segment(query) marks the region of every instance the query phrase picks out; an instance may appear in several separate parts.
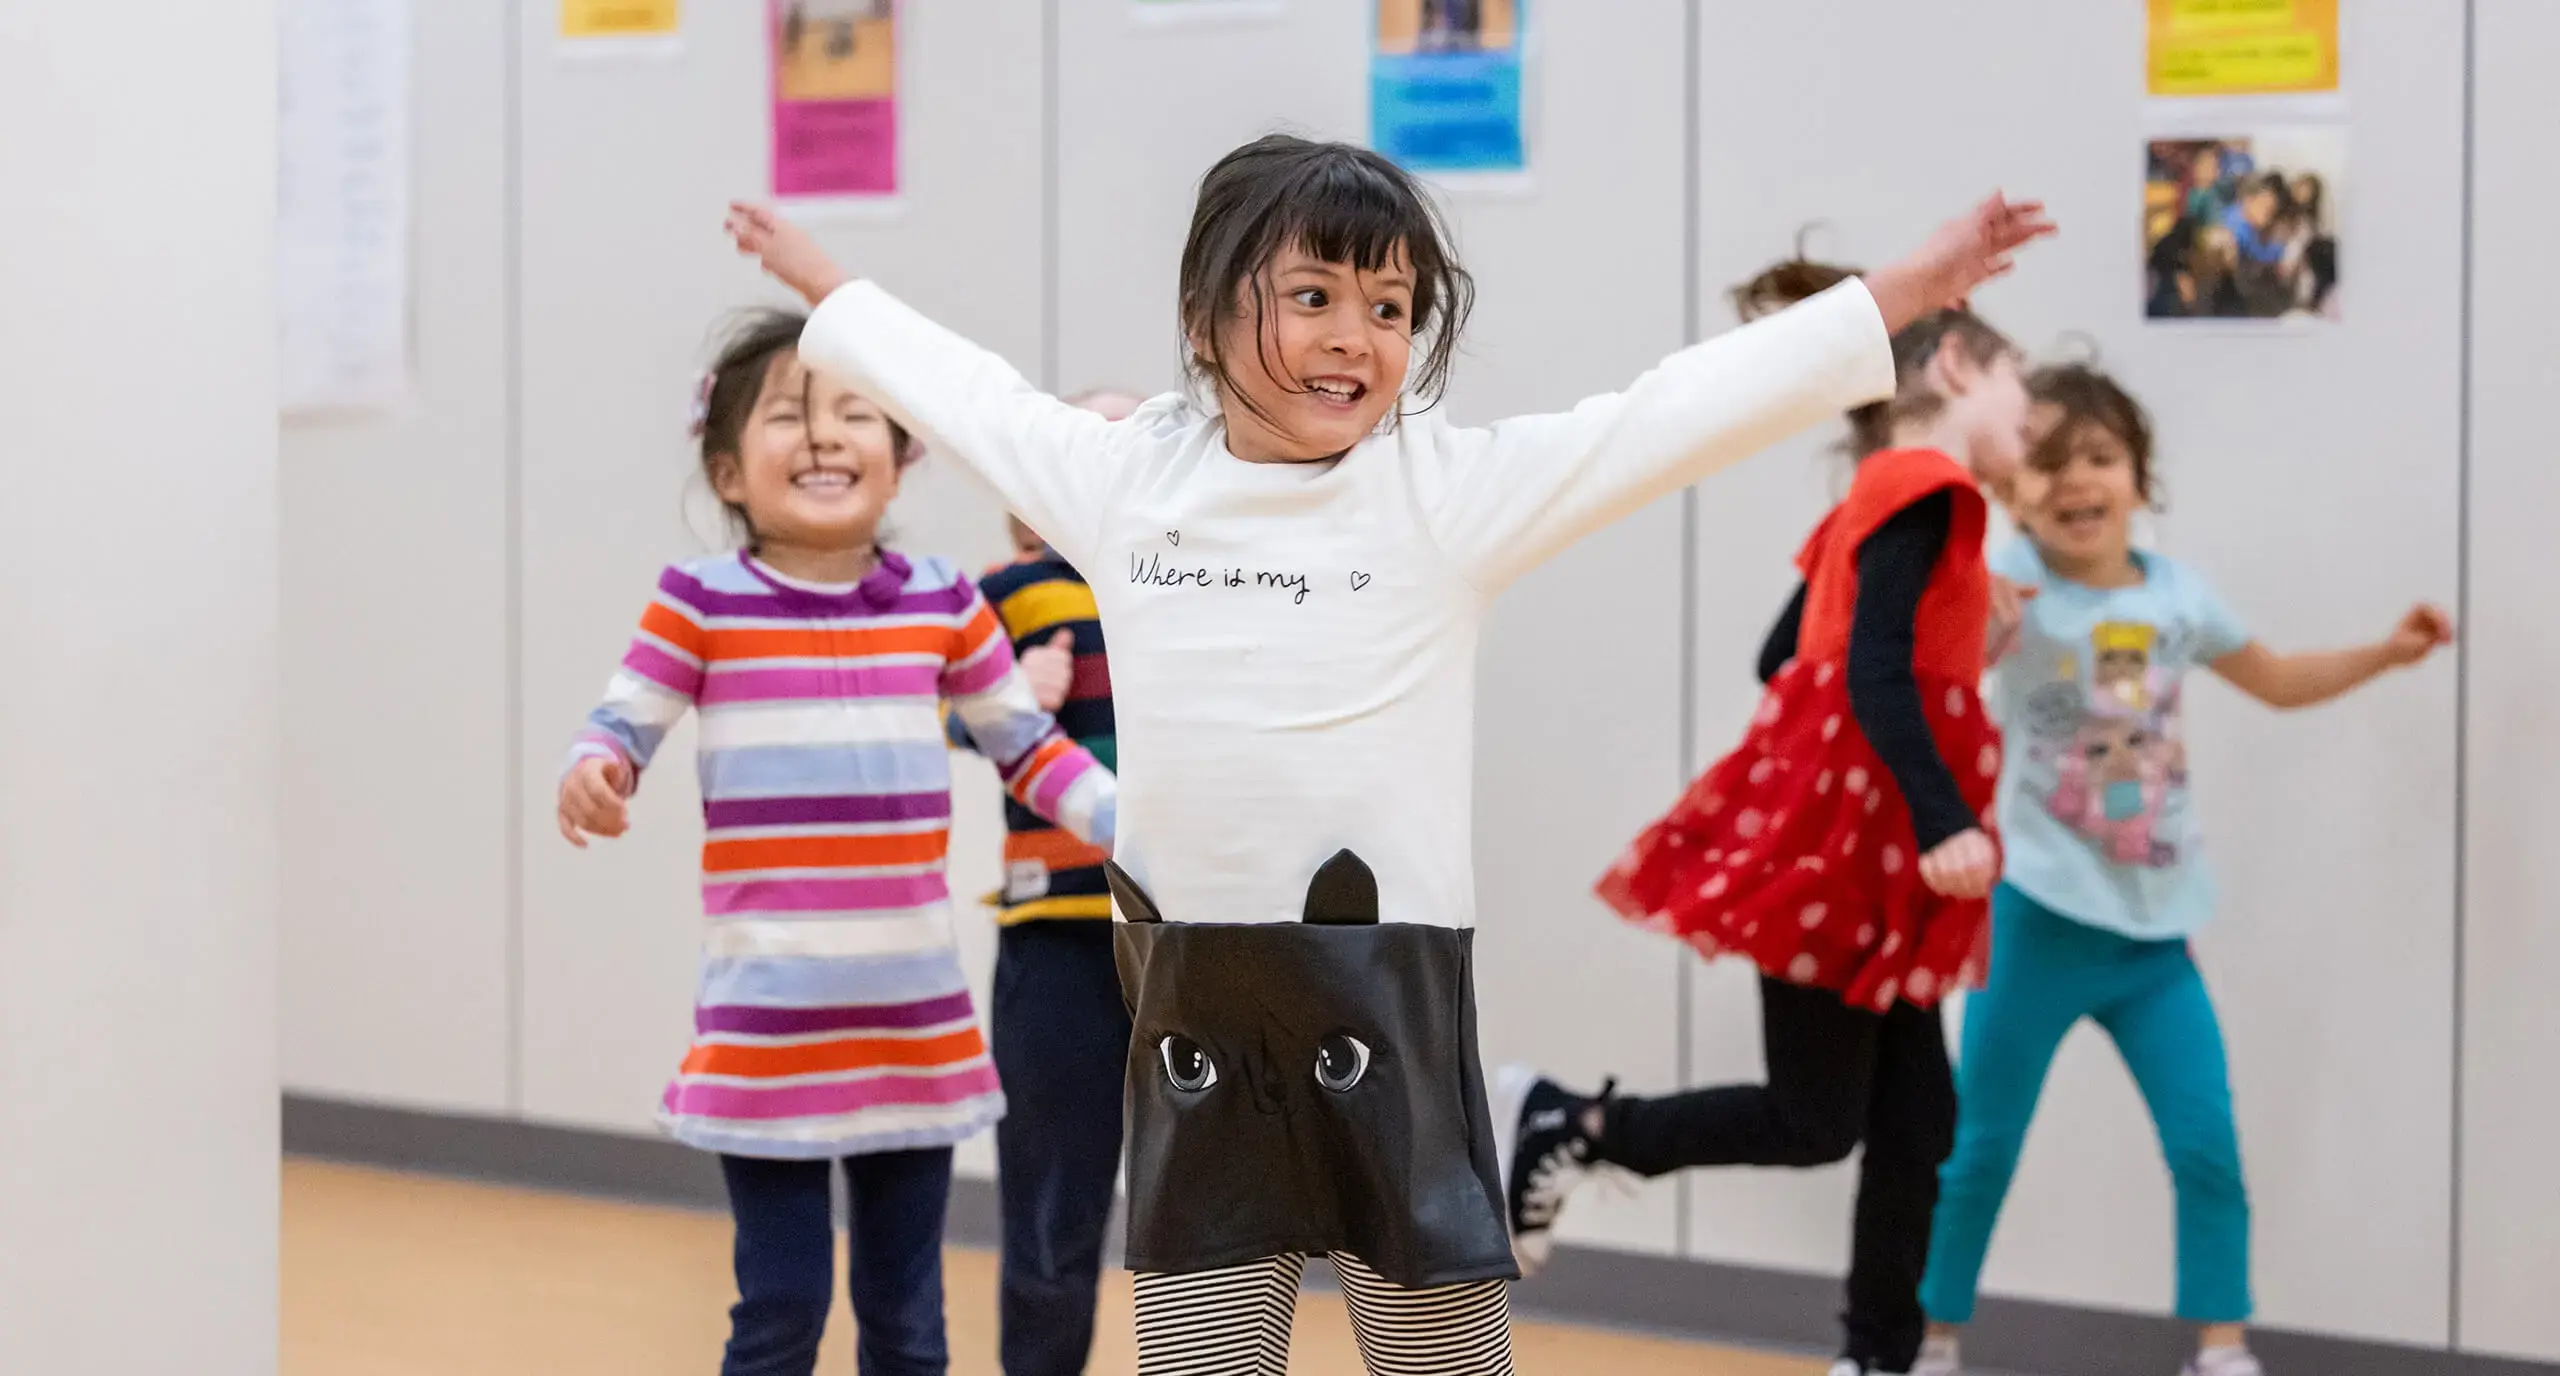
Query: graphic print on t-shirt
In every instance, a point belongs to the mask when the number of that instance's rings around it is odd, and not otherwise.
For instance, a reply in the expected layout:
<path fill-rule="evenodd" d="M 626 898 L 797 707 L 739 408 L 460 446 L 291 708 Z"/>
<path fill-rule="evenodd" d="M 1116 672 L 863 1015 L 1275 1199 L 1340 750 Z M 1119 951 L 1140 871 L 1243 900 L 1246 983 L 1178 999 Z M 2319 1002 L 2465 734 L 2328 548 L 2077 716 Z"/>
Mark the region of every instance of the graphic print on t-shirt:
<path fill-rule="evenodd" d="M 1165 550 L 1132 549 L 1128 555 L 1128 581 L 1134 585 L 1163 588 L 1279 593 L 1295 605 L 1304 605 L 1320 581 L 1327 581 L 1301 568 L 1249 567 L 1233 563 L 1222 565 L 1180 559 L 1181 532 L 1177 529 L 1164 532 Z M 1346 584 L 1352 593 L 1365 591 L 1375 576 L 1368 571 L 1350 570 Z"/>
<path fill-rule="evenodd" d="M 2149 551 L 2136 553 L 2140 582 L 2099 588 L 2052 576 L 2029 540 L 2018 540 L 1991 556 L 1995 573 L 2038 591 L 2025 609 L 2015 647 L 1992 673 L 1991 703 L 2009 741 L 1999 799 L 2005 881 L 2060 914 L 2143 941 L 2191 936 L 2213 913 L 2214 889 L 2188 769 L 2181 686 L 2190 671 L 2209 667 L 2248 644 L 2248 630 L 2201 574 Z"/>
<path fill-rule="evenodd" d="M 2088 674 L 2084 683 L 2079 654 L 2048 655 L 2044 682 L 2030 693 L 2026 729 L 2030 753 L 2051 771 L 2052 784 L 2043 802 L 2048 813 L 2117 864 L 2165 869 L 2179 863 L 2179 849 L 2159 825 L 2166 804 L 2187 785 L 2177 677 L 2154 658 L 2163 638 L 2161 629 L 2143 622 L 2101 621 L 2091 629 L 2085 651 Z"/>

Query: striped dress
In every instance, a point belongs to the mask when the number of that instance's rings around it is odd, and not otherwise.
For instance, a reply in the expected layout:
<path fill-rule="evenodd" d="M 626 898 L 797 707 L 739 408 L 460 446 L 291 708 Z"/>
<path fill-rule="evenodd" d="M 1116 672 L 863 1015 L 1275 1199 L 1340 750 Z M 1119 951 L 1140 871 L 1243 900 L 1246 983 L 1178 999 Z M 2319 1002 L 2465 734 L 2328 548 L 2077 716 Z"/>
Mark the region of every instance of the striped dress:
<path fill-rule="evenodd" d="M 687 708 L 699 713 L 698 771 L 706 821 L 701 884 L 707 924 L 692 1046 L 661 1104 L 660 1119 L 675 1138 L 702 1149 L 763 1158 L 818 1158 L 950 1144 L 995 1122 L 1004 1102 L 956 952 L 945 872 L 951 773 L 939 712 L 946 701 L 999 772 L 1010 796 L 1102 846 L 1111 842 L 1115 780 L 1036 707 L 997 619 L 972 583 L 947 564 L 885 552 L 872 575 L 847 588 L 790 581 L 741 553 L 704 558 L 666 569 L 636 637 L 571 756 L 619 758 L 640 772 Z"/>

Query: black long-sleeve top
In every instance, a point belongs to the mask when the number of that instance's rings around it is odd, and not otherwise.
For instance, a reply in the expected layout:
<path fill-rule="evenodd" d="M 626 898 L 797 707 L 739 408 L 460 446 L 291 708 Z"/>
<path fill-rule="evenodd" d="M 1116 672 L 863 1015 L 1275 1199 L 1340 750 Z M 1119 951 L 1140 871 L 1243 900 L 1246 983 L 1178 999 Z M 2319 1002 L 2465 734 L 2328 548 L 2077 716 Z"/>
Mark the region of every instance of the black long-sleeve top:
<path fill-rule="evenodd" d="M 1946 761 L 1939 756 L 1912 669 L 1918 607 L 1952 531 L 1953 495 L 1941 489 L 1896 512 L 1864 540 L 1857 553 L 1858 586 L 1849 639 L 1846 685 L 1857 724 L 1901 791 L 1912 814 L 1917 842 L 1923 853 L 1978 824 Z M 1759 656 L 1758 675 L 1767 684 L 1796 653 L 1807 592 L 1801 584 L 1769 633 Z"/>

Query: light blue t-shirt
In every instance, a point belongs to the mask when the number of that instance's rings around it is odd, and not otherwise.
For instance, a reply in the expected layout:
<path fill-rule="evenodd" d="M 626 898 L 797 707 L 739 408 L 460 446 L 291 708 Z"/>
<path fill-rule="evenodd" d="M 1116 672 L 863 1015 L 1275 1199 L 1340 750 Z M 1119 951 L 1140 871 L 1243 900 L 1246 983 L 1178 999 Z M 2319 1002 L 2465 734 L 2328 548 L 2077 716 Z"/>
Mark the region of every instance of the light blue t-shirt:
<path fill-rule="evenodd" d="M 2062 580 L 2047 571 L 2032 542 L 2021 538 L 2002 548 L 1990 561 L 1995 574 L 2040 591 L 2027 604 L 2017 644 L 1992 671 L 1990 705 L 2006 736 L 1998 804 L 2007 882 L 2050 909 L 2084 923 L 2140 939 L 2181 939 L 2205 924 L 2214 907 L 2214 888 L 2190 798 L 2180 698 L 2184 674 L 2242 648 L 2250 639 L 2239 621 L 2201 575 L 2160 555 L 2136 551 L 2145 579 L 2140 585 L 2104 590 Z"/>

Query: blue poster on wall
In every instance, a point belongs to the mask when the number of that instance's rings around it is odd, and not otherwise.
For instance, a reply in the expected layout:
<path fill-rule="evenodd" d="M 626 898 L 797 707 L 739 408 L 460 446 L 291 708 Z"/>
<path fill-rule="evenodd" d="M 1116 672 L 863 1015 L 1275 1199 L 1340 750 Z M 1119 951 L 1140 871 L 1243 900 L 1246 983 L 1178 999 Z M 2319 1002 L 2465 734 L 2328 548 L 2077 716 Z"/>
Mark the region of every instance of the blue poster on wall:
<path fill-rule="evenodd" d="M 1373 147 L 1407 168 L 1424 172 L 1519 172 L 1525 170 L 1522 63 L 1527 0 L 1377 0 L 1371 76 Z"/>

